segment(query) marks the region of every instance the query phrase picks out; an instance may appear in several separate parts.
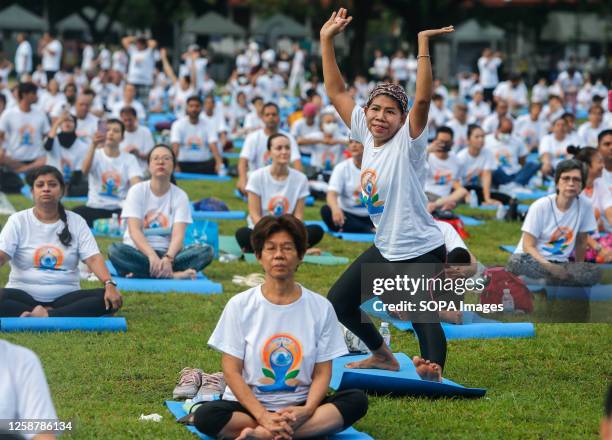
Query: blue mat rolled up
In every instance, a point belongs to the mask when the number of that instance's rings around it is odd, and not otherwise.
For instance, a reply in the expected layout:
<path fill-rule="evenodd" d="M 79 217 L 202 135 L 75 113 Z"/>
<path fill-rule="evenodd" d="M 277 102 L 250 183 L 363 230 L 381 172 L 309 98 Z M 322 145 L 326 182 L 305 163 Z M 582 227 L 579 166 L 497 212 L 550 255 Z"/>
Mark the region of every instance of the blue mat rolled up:
<path fill-rule="evenodd" d="M 246 218 L 246 211 L 201 211 L 193 209 L 192 205 L 192 214 L 193 220 L 209 220 L 214 219 L 237 220 L 241 220 Z"/>
<path fill-rule="evenodd" d="M 235 152 L 231 152 L 229 153 L 223 153 L 223 156 L 228 159 L 239 159 L 240 155 L 240 153 Z"/>
<path fill-rule="evenodd" d="M 342 239 L 347 241 L 360 242 L 373 242 L 374 240 L 375 234 L 361 233 L 339 232 L 330 231 L 326 224 L 322 221 L 310 220 L 303 222 L 307 225 L 317 225 L 321 227 L 325 232 L 337 238 Z"/>
<path fill-rule="evenodd" d="M 5 332 L 52 332 L 75 331 L 98 332 L 123 332 L 127 331 L 127 323 L 124 317 L 48 317 L 44 318 L 32 317 L 22 318 L 0 318 L 0 331 Z"/>
<path fill-rule="evenodd" d="M 512 245 L 499 245 L 500 249 L 512 254 L 515 252 L 516 248 L 516 246 Z"/>
<path fill-rule="evenodd" d="M 173 174 L 177 180 L 196 180 L 217 181 L 222 182 L 231 181 L 231 177 L 226 175 L 227 176 L 221 176 L 214 174 L 205 174 L 193 173 L 177 172 Z"/>
<path fill-rule="evenodd" d="M 479 220 L 475 218 L 469 216 L 459 215 L 459 217 L 466 226 L 478 226 L 484 224 L 484 221 Z"/>
<path fill-rule="evenodd" d="M 545 190 L 533 190 L 529 193 L 520 193 L 513 194 L 514 197 L 519 200 L 523 200 L 538 199 L 546 196 L 549 195 L 549 192 Z"/>
<path fill-rule="evenodd" d="M 337 434 L 327 437 L 331 440 L 373 440 L 372 437 L 364 433 L 358 431 L 352 427 L 350 427 L 345 430 Z M 165 403 L 169 411 L 174 415 L 177 420 L 187 415 L 183 407 L 183 402 L 173 401 L 166 401 Z M 212 438 L 207 436 L 199 431 L 193 426 L 189 425 L 185 425 L 185 428 L 203 440 L 215 440 Z"/>
<path fill-rule="evenodd" d="M 404 353 L 393 353 L 400 364 L 400 371 L 393 371 L 374 369 L 349 369 L 345 367 L 346 364 L 367 358 L 371 355 L 344 356 L 333 360 L 332 375 L 330 387 L 335 390 L 340 390 L 356 388 L 372 393 L 383 394 L 437 397 L 481 397 L 485 395 L 487 389 L 477 388 L 468 388 L 444 378 L 441 383 L 421 379 L 418 375 L 411 359 Z"/>

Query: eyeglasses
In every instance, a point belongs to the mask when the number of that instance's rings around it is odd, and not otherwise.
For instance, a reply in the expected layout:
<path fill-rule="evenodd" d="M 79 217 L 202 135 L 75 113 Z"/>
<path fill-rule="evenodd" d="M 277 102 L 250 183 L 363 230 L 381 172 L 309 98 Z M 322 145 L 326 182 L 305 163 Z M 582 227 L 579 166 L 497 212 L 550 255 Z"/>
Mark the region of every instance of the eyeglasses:
<path fill-rule="evenodd" d="M 164 162 L 168 162 L 172 161 L 172 157 L 170 156 L 155 156 L 151 158 L 152 163 L 153 162 L 160 161 Z"/>
<path fill-rule="evenodd" d="M 582 181 L 583 180 L 579 177 L 566 176 L 562 176 L 561 178 L 560 176 L 560 181 L 562 181 L 565 183 L 573 182 L 574 183 L 581 183 Z"/>

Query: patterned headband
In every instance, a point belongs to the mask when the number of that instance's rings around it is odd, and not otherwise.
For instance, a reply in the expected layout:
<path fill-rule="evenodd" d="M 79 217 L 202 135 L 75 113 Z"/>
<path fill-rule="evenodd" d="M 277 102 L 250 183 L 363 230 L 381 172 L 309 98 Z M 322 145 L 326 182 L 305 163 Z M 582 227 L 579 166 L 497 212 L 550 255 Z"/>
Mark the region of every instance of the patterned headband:
<path fill-rule="evenodd" d="M 404 89 L 400 86 L 395 84 L 389 83 L 380 83 L 371 92 L 367 102 L 367 106 L 369 106 L 374 98 L 380 95 L 385 95 L 389 96 L 395 100 L 399 105 L 402 113 L 406 113 L 408 110 L 408 97 Z"/>

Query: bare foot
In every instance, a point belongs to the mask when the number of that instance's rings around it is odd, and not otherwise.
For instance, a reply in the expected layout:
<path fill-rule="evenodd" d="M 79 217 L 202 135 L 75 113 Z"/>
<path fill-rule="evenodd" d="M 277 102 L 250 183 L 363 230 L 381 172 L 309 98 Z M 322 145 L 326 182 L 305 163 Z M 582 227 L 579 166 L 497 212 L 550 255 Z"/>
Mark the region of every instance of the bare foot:
<path fill-rule="evenodd" d="M 30 311 L 26 311 L 24 312 L 19 316 L 22 317 L 30 317 L 32 316 Z"/>
<path fill-rule="evenodd" d="M 439 311 L 439 315 L 441 320 L 445 322 L 456 324 L 463 324 L 463 316 L 461 311 Z"/>
<path fill-rule="evenodd" d="M 32 310 L 30 316 L 33 317 L 49 317 L 48 312 L 46 308 L 42 306 L 38 305 Z"/>
<path fill-rule="evenodd" d="M 273 439 L 273 435 L 267 430 L 261 426 L 254 428 L 248 427 L 242 430 L 241 435 L 235 439 L 237 440 L 269 440 Z"/>
<path fill-rule="evenodd" d="M 190 268 L 184 271 L 181 271 L 173 272 L 172 278 L 177 279 L 192 279 L 192 280 L 196 278 L 197 273 L 195 270 Z"/>
<path fill-rule="evenodd" d="M 427 380 L 437 382 L 442 382 L 442 372 L 439 364 L 433 363 L 418 356 L 413 356 L 413 363 L 416 368 L 417 373 L 423 380 Z"/>
<path fill-rule="evenodd" d="M 394 371 L 399 371 L 399 363 L 395 358 L 390 351 L 387 353 L 374 353 L 369 357 L 360 361 L 348 363 L 345 368 L 360 369 L 380 369 Z"/>
<path fill-rule="evenodd" d="M 456 202 L 452 201 L 448 201 L 444 203 L 441 208 L 443 210 L 453 210 L 457 206 Z"/>

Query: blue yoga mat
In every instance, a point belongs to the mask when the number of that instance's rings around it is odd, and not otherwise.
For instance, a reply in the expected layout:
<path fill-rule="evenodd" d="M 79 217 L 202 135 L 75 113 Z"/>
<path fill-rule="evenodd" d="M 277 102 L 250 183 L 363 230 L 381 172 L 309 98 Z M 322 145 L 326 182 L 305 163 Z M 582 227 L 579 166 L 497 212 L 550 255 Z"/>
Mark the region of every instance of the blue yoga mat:
<path fill-rule="evenodd" d="M 477 209 L 489 211 L 496 211 L 498 206 L 494 205 L 481 205 L 474 209 Z M 529 205 L 524 204 L 520 204 L 517 206 L 518 212 L 522 213 L 526 213 L 529 209 Z M 508 209 L 508 205 L 505 205 L 506 209 Z"/>
<path fill-rule="evenodd" d="M 463 313 L 463 324 L 458 325 L 444 322 L 441 323 L 442 327 L 447 339 L 481 339 L 504 338 L 522 338 L 535 336 L 535 326 L 531 323 L 505 323 L 483 317 L 476 313 L 467 311 Z M 381 312 L 373 310 L 373 305 L 376 299 L 374 298 L 361 305 L 362 310 L 367 313 L 392 324 L 399 330 L 415 332 L 410 321 L 403 321 L 392 317 L 385 312 Z"/>
<path fill-rule="evenodd" d="M 469 216 L 459 215 L 459 217 L 466 226 L 478 226 L 484 224 L 484 221 L 479 220 L 475 218 Z"/>
<path fill-rule="evenodd" d="M 322 221 L 318 220 L 308 220 L 304 222 L 307 225 L 319 225 L 326 232 L 334 237 L 348 241 L 361 242 L 373 242 L 376 234 L 360 233 L 338 232 L 330 231 L 326 224 Z"/>
<path fill-rule="evenodd" d="M 107 261 L 106 263 L 117 286 L 120 291 L 132 291 L 162 293 L 180 293 L 203 294 L 215 294 L 224 292 L 221 283 L 216 283 L 210 280 L 199 271 L 195 280 L 156 279 L 149 279 L 127 278 L 118 276 L 116 271 L 111 262 Z"/>
<path fill-rule="evenodd" d="M 80 202 L 84 203 L 87 202 L 87 196 L 80 196 L 76 197 L 64 196 L 63 198 L 62 196 L 62 201 L 67 202 Z M 24 185 L 21 190 L 21 194 L 26 197 L 32 200 L 32 196 L 31 189 L 28 185 Z"/>
<path fill-rule="evenodd" d="M 500 249 L 512 254 L 515 252 L 516 248 L 516 246 L 512 245 L 499 245 Z"/>
<path fill-rule="evenodd" d="M 607 285 L 599 284 L 589 287 L 559 286 L 550 286 L 535 284 L 527 284 L 528 289 L 531 291 L 536 291 L 545 290 L 547 298 L 552 299 L 568 300 L 603 301 L 612 301 L 612 285 Z"/>
<path fill-rule="evenodd" d="M 315 201 L 315 197 L 308 195 L 305 199 L 305 206 L 309 207 L 314 206 Z M 248 200 L 247 196 L 243 196 L 238 189 L 234 189 L 234 195 L 245 202 L 249 201 Z"/>
<path fill-rule="evenodd" d="M 177 180 L 197 180 L 216 181 L 223 182 L 227 181 L 231 181 L 231 177 L 226 175 L 227 176 L 221 176 L 214 174 L 204 174 L 192 173 L 178 172 L 174 174 Z"/>
<path fill-rule="evenodd" d="M 364 433 L 358 431 L 352 427 L 349 428 L 335 435 L 327 437 L 331 440 L 373 440 L 372 437 Z M 165 403 L 171 413 L 175 416 L 177 420 L 187 414 L 183 408 L 183 402 L 173 401 L 166 401 Z M 200 432 L 193 426 L 185 425 L 186 428 L 201 439 L 206 440 L 215 440 Z"/>
<path fill-rule="evenodd" d="M 216 219 L 235 220 L 241 220 L 247 217 L 245 211 L 199 211 L 192 208 L 192 214 L 193 220 L 212 220 Z"/>
<path fill-rule="evenodd" d="M 548 191 L 544 190 L 534 190 L 530 193 L 518 193 L 514 194 L 514 197 L 519 200 L 523 200 L 538 199 L 545 196 L 549 195 Z"/>
<path fill-rule="evenodd" d="M 124 317 L 49 317 L 45 318 L 29 317 L 27 318 L 0 318 L 0 331 L 5 332 L 51 332 L 74 331 L 101 332 L 123 332 L 127 331 L 127 323 Z"/>
<path fill-rule="evenodd" d="M 235 152 L 232 152 L 228 153 L 223 153 L 223 156 L 228 159 L 239 159 L 240 155 L 240 153 Z"/>
<path fill-rule="evenodd" d="M 446 379 L 441 382 L 434 382 L 421 379 L 418 375 L 411 359 L 405 353 L 393 353 L 400 364 L 400 370 L 396 372 L 376 369 L 349 369 L 345 367 L 346 364 L 366 358 L 371 355 L 344 356 L 333 360 L 333 367 L 330 387 L 335 390 L 358 388 L 370 393 L 438 397 L 481 397 L 485 395 L 487 389 L 477 388 L 468 388 Z"/>

